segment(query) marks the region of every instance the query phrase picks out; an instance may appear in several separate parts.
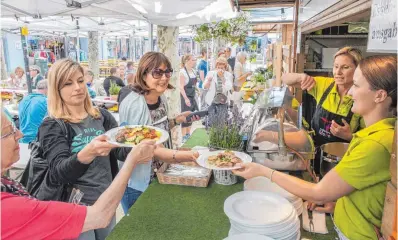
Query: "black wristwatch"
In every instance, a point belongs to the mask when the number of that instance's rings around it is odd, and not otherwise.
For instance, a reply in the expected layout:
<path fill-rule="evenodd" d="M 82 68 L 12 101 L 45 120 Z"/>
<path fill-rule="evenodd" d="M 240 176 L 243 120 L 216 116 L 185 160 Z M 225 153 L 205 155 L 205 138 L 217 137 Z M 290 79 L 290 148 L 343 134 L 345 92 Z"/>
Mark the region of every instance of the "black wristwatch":
<path fill-rule="evenodd" d="M 173 121 L 174 126 L 175 126 L 179 125 L 176 120 L 176 118 L 172 119 Z"/>

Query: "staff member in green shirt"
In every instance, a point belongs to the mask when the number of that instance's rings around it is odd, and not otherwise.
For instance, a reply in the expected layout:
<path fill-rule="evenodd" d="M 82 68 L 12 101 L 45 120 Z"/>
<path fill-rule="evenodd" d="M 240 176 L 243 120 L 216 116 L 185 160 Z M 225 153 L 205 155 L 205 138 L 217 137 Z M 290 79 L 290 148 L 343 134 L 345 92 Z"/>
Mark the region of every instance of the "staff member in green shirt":
<path fill-rule="evenodd" d="M 374 56 L 363 59 L 354 73 L 354 84 L 349 94 L 352 96 L 353 102 L 352 112 L 362 115 L 367 127 L 354 134 L 346 153 L 338 165 L 327 173 L 323 179 L 317 184 L 308 182 L 255 163 L 242 164 L 242 168 L 233 172 L 245 178 L 252 178 L 258 176 L 264 176 L 293 194 L 302 198 L 320 205 L 337 200 L 334 215 L 335 224 L 341 239 L 362 240 L 377 239 L 377 233 L 381 223 L 387 182 L 390 180 L 389 165 L 393 142 L 394 126 L 396 118 L 392 118 L 392 109 L 396 109 L 397 103 L 397 56 Z"/>
<path fill-rule="evenodd" d="M 282 80 L 285 84 L 306 90 L 315 98 L 317 105 L 311 123 L 312 128 L 315 131 L 314 140 L 315 147 L 319 147 L 324 144 L 332 142 L 349 142 L 352 138 L 352 134 L 360 129 L 364 128 L 364 124 L 359 114 L 353 114 L 350 110 L 353 104 L 352 98 L 347 94 L 353 83 L 353 78 L 354 72 L 359 62 L 362 58 L 360 50 L 350 47 L 344 47 L 337 52 L 334 57 L 333 78 L 321 77 L 312 77 L 305 74 L 293 73 L 287 73 L 282 76 Z M 318 152 L 314 162 L 315 171 L 319 173 L 320 165 L 320 157 Z"/>

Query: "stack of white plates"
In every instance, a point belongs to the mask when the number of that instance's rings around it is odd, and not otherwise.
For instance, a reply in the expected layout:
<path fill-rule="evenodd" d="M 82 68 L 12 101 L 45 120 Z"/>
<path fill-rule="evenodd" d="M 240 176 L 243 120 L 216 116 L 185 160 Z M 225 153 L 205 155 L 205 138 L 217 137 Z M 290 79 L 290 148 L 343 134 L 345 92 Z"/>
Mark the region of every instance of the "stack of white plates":
<path fill-rule="evenodd" d="M 275 240 L 266 236 L 256 234 L 248 233 L 240 233 L 242 234 L 238 234 L 230 236 L 224 239 L 225 240 Z"/>
<path fill-rule="evenodd" d="M 262 235 L 275 239 L 286 240 L 296 240 L 300 238 L 300 222 L 296 211 L 292 204 L 282 197 L 274 193 L 270 193 L 251 191 L 242 191 L 234 194 L 227 198 L 224 204 L 224 211 L 229 218 L 231 225 L 229 236 L 231 236 L 243 233 L 250 233 Z"/>
<path fill-rule="evenodd" d="M 296 210 L 298 215 L 301 215 L 303 211 L 303 203 L 302 199 L 290 193 L 276 184 L 270 181 L 268 178 L 264 177 L 257 177 L 246 180 L 244 183 L 244 191 L 249 191 L 270 192 L 275 193 L 283 197 L 289 201 L 294 207 Z"/>

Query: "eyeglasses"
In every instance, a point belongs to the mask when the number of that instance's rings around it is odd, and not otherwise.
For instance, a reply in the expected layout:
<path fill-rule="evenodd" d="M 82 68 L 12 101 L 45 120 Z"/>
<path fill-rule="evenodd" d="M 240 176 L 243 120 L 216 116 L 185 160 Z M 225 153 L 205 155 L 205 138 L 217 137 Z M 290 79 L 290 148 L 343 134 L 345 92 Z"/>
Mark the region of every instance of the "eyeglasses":
<path fill-rule="evenodd" d="M 0 137 L 2 139 L 6 138 L 12 135 L 14 135 L 14 139 L 18 130 L 16 126 L 13 124 L 11 124 L 12 130 L 11 132 L 5 134 Z"/>
<path fill-rule="evenodd" d="M 170 78 L 171 77 L 173 73 L 173 69 L 167 69 L 164 71 L 160 69 L 153 69 L 151 72 L 151 76 L 152 74 L 153 78 L 157 79 L 161 79 L 164 74 L 166 78 Z"/>

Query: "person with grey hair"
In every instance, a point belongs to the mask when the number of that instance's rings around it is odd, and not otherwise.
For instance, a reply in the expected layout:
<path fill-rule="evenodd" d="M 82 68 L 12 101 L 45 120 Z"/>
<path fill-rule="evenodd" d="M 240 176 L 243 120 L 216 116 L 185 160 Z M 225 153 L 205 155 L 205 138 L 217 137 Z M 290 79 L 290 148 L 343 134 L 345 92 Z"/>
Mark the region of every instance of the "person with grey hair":
<path fill-rule="evenodd" d="M 29 67 L 31 80 L 33 90 L 34 89 L 36 89 L 39 81 L 43 80 L 43 78 L 40 74 L 40 69 L 37 65 L 33 65 Z"/>
<path fill-rule="evenodd" d="M 245 65 L 247 58 L 247 53 L 243 52 L 239 52 L 236 57 L 234 71 L 235 80 L 234 83 L 234 87 L 235 91 L 239 92 L 244 82 L 246 81 L 247 77 L 251 75 L 253 73 L 249 72 L 246 72 L 245 69 Z"/>
<path fill-rule="evenodd" d="M 48 85 L 47 80 L 41 80 L 36 84 L 37 91 L 36 93 L 32 93 L 24 97 L 20 103 L 18 108 L 19 112 L 20 129 L 24 136 L 20 141 L 22 143 L 29 143 L 33 141 L 36 137 L 39 127 L 47 114 L 47 91 Z"/>

